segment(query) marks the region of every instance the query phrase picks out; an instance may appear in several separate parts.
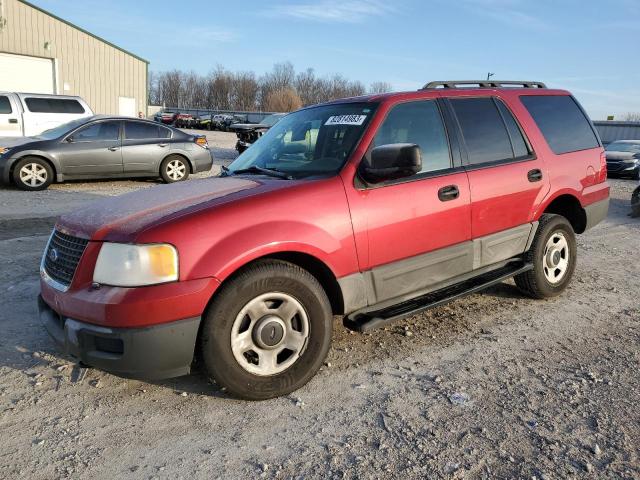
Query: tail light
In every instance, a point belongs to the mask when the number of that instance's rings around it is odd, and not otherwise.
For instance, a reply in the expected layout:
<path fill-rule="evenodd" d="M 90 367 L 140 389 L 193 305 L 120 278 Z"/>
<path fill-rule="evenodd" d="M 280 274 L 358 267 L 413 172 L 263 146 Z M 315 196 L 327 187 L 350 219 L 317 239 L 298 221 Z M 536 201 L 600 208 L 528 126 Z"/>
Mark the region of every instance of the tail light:
<path fill-rule="evenodd" d="M 596 183 L 601 183 L 606 181 L 607 177 L 607 166 L 606 155 L 604 151 L 602 151 L 600 155 L 600 170 L 598 174 L 597 176 L 596 174 Z"/>
<path fill-rule="evenodd" d="M 202 147 L 207 149 L 209 148 L 207 138 L 204 136 L 196 136 L 194 139 L 195 143 Z"/>

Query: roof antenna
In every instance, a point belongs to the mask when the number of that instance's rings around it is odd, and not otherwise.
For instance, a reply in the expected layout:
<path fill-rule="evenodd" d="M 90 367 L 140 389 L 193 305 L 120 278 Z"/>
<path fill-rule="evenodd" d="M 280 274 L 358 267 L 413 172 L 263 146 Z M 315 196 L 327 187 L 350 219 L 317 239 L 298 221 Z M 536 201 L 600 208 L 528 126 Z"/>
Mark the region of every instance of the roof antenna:
<path fill-rule="evenodd" d="M 488 72 L 487 75 L 487 81 L 491 79 L 490 78 L 494 76 L 495 74 L 492 72 Z"/>

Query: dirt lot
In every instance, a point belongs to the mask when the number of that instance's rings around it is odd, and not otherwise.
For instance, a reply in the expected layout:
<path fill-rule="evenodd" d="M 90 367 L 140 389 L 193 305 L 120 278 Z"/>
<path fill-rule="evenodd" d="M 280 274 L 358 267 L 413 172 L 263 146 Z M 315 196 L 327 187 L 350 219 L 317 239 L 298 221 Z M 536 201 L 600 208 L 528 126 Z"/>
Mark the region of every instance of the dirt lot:
<path fill-rule="evenodd" d="M 38 263 L 55 216 L 90 199 L 150 186 L 154 182 L 130 181 L 67 184 L 37 194 L 0 189 L 0 323 L 0 478 L 381 478 L 640 478 L 640 264 L 638 260 L 640 220 L 627 217 L 628 203 L 634 182 L 612 180 L 612 204 L 608 220 L 579 239 L 579 263 L 572 285 L 563 296 L 546 302 L 523 298 L 510 282 L 364 336 L 345 331 L 337 317 L 328 363 L 309 385 L 288 397 L 254 404 L 231 399 L 199 374 L 154 384 L 127 380 L 91 369 L 83 371 L 58 354 L 36 318 Z M 230 135 L 215 134 L 217 157 L 226 162 L 234 157 Z"/>

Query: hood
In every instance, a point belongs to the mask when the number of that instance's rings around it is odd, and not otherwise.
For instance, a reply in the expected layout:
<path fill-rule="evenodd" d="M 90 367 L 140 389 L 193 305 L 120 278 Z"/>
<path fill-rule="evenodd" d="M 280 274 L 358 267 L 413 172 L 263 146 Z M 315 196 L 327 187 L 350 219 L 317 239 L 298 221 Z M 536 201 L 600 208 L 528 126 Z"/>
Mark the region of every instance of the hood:
<path fill-rule="evenodd" d="M 632 158 L 639 153 L 629 152 L 607 151 L 605 152 L 607 161 L 621 161 L 634 159 Z"/>
<path fill-rule="evenodd" d="M 263 129 L 267 130 L 271 127 L 270 126 L 262 124 L 243 124 L 237 123 L 239 124 L 233 124 L 229 127 L 233 130 L 256 130 Z"/>
<path fill-rule="evenodd" d="M 126 241 L 134 241 L 137 234 L 161 222 L 259 193 L 281 188 L 294 182 L 236 177 L 214 177 L 205 179 L 158 186 L 96 201 L 81 209 L 61 217 L 57 224 L 56 228 L 71 235 L 94 240 Z"/>
<path fill-rule="evenodd" d="M 0 140 L 0 147 L 11 148 L 24 145 L 28 143 L 42 141 L 43 139 L 36 137 L 2 137 Z"/>

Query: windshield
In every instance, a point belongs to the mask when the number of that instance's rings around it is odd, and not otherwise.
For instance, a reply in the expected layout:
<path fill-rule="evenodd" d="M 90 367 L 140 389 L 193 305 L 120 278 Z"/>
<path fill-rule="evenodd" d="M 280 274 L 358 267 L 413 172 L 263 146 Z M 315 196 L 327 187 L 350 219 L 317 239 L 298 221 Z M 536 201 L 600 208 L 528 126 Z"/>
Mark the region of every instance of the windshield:
<path fill-rule="evenodd" d="M 357 144 L 377 108 L 377 103 L 346 103 L 321 106 L 300 110 L 283 117 L 248 149 L 229 166 L 229 173 L 253 167 L 259 167 L 286 173 L 294 178 L 334 174 L 340 170 Z"/>
<path fill-rule="evenodd" d="M 640 143 L 614 142 L 606 146 L 605 150 L 610 151 L 621 152 L 625 152 L 640 153 Z"/>
<path fill-rule="evenodd" d="M 64 135 L 79 126 L 88 121 L 88 118 L 80 118 L 63 124 L 53 128 L 46 130 L 38 135 L 37 136 L 44 139 L 50 140 L 55 139 Z"/>
<path fill-rule="evenodd" d="M 283 115 L 280 115 L 276 114 L 274 115 L 270 115 L 266 117 L 259 122 L 261 125 L 272 126 L 276 123 L 282 118 L 283 118 Z"/>

